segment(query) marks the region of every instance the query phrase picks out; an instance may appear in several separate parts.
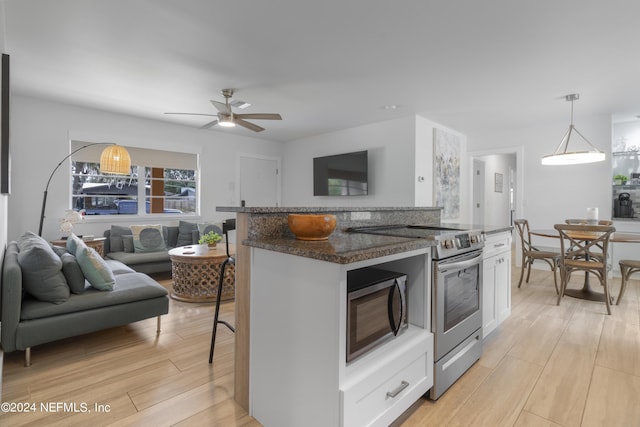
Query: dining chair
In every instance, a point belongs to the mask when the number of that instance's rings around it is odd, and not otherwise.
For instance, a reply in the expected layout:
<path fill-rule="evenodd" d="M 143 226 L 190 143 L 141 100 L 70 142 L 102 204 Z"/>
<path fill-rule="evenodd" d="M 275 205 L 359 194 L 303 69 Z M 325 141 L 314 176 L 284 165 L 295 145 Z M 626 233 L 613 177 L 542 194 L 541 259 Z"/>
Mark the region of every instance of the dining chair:
<path fill-rule="evenodd" d="M 218 324 L 220 323 L 224 325 L 234 333 L 235 333 L 235 328 L 227 322 L 223 320 L 219 320 L 219 314 L 226 267 L 228 264 L 235 265 L 235 259 L 230 255 L 229 246 L 229 241 L 228 232 L 236 229 L 236 219 L 228 219 L 222 223 L 222 231 L 225 236 L 226 252 L 227 257 L 223 262 L 220 268 L 216 302 L 215 306 L 213 328 L 210 348 L 209 363 L 211 364 L 213 360 L 217 329 Z"/>
<path fill-rule="evenodd" d="M 577 224 L 588 225 L 587 219 L 566 219 L 565 222 L 567 224 Z M 590 251 L 590 256 L 594 258 L 598 258 L 602 256 L 601 247 L 596 251 Z M 609 220 L 599 220 L 597 225 L 606 226 L 613 226 L 613 221 Z M 570 251 L 573 248 L 569 248 Z"/>
<path fill-rule="evenodd" d="M 619 305 L 622 297 L 626 288 L 627 282 L 632 274 L 640 271 L 640 260 L 620 260 L 619 262 L 621 274 L 621 286 L 619 294 L 617 300 L 616 305 Z"/>
<path fill-rule="evenodd" d="M 561 251 L 563 255 L 560 260 L 561 289 L 557 301 L 558 306 L 565 292 L 572 273 L 578 271 L 582 271 L 586 274 L 591 274 L 598 278 L 604 290 L 604 298 L 607 310 L 607 314 L 611 314 L 611 302 L 607 279 L 607 272 L 608 268 L 606 262 L 610 236 L 615 231 L 615 227 L 603 225 L 565 224 L 557 224 L 553 227 L 560 233 Z M 599 257 L 593 257 L 591 253 L 598 253 Z"/>
<path fill-rule="evenodd" d="M 522 254 L 522 265 L 518 288 L 520 288 L 522 283 L 525 267 L 527 270 L 527 275 L 526 282 L 529 282 L 531 267 L 534 261 L 539 260 L 546 262 L 550 266 L 554 276 L 554 282 L 556 293 L 559 293 L 556 272 L 559 266 L 561 255 L 559 252 L 551 251 L 543 251 L 532 245 L 529 224 L 527 219 L 517 219 L 513 221 L 520 237 Z"/>

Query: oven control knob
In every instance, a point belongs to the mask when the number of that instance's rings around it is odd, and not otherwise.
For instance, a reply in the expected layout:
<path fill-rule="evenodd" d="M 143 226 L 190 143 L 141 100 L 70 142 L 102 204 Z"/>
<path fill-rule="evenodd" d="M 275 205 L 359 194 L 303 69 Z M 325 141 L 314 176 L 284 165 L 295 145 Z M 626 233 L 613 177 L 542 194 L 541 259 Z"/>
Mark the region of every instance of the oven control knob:
<path fill-rule="evenodd" d="M 442 242 L 442 246 L 446 249 L 451 249 L 455 248 L 455 244 L 453 240 L 445 240 Z"/>
<path fill-rule="evenodd" d="M 475 235 L 470 235 L 470 242 L 473 244 L 478 243 L 478 237 Z"/>

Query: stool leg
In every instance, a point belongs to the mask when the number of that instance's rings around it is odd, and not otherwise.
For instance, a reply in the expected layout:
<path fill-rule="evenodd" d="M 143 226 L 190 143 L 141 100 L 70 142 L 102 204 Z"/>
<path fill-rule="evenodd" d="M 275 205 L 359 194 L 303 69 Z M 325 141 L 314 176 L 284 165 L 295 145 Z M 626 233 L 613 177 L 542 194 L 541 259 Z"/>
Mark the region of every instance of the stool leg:
<path fill-rule="evenodd" d="M 229 261 L 229 257 L 222 263 L 218 285 L 216 303 L 214 317 L 212 336 L 210 348 L 209 362 L 211 365 L 213 358 L 214 351 L 217 329 L 218 323 L 221 323 L 228 327 L 233 333 L 235 330 L 230 324 L 225 321 L 219 320 L 219 312 L 222 294 L 222 291 L 226 267 Z"/>

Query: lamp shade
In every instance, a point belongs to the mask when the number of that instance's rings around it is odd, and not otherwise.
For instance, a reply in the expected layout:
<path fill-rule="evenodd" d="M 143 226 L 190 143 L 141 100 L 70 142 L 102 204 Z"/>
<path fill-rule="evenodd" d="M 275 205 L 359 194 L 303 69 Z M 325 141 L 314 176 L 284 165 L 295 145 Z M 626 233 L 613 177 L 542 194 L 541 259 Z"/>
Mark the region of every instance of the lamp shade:
<path fill-rule="evenodd" d="M 129 153 L 124 147 L 117 145 L 108 145 L 103 151 L 100 158 L 100 169 L 101 173 L 112 174 L 126 175 L 130 174 L 131 168 L 131 159 Z"/>
<path fill-rule="evenodd" d="M 605 160 L 605 153 L 598 151 L 583 151 L 581 152 L 568 152 L 544 156 L 541 161 L 542 165 L 564 165 L 583 164 L 599 162 Z"/>

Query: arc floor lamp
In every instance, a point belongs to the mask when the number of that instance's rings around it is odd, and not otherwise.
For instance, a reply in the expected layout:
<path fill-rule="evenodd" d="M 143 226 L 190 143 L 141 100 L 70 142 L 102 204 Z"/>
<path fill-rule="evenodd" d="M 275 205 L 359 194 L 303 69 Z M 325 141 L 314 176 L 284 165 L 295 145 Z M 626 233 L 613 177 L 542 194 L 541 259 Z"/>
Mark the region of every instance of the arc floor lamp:
<path fill-rule="evenodd" d="M 100 169 L 101 173 L 108 174 L 127 175 L 130 173 L 131 161 L 129 153 L 125 148 L 114 143 L 92 143 L 83 146 L 73 151 L 62 159 L 53 170 L 49 177 L 45 189 L 42 204 L 41 214 L 39 226 L 38 235 L 41 236 L 43 227 L 49 185 L 55 173 L 66 160 L 76 153 L 88 147 L 99 145 L 108 145 L 101 154 L 100 161 Z"/>

